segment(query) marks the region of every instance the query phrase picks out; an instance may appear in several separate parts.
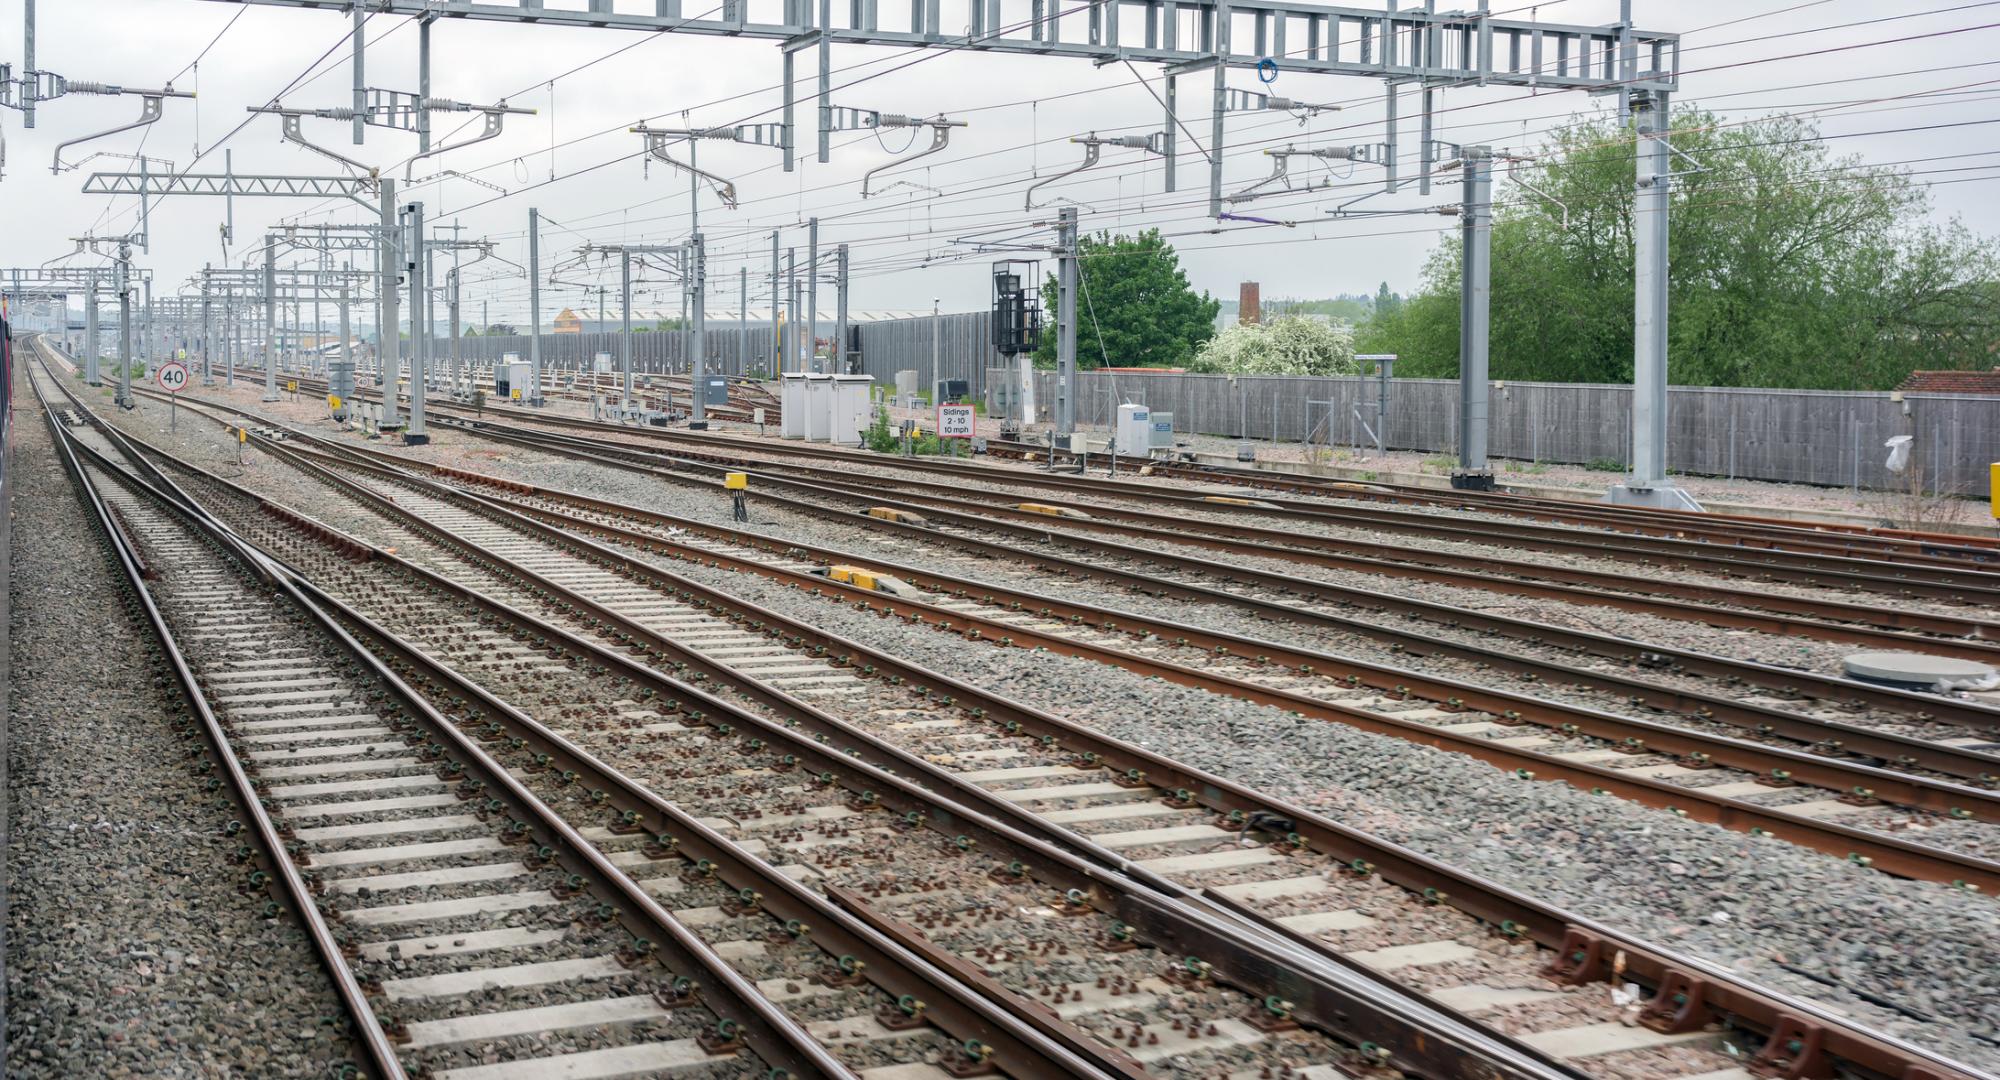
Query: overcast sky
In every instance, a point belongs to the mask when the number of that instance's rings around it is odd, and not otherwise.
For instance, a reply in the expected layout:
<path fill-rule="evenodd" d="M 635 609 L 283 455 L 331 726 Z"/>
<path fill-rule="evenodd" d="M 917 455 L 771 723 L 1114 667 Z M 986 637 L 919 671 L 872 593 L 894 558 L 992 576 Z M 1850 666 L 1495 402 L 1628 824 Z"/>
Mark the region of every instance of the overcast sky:
<path fill-rule="evenodd" d="M 1082 160 L 1070 137 L 1086 132 L 1141 133 L 1161 127 L 1158 69 L 1068 60 L 854 47 L 833 49 L 836 105 L 966 119 L 944 152 L 874 180 L 882 195 L 859 197 L 862 174 L 928 145 L 929 135 L 838 133 L 830 164 L 813 162 L 813 53 L 799 54 L 799 167 L 784 174 L 773 148 L 704 142 L 700 166 L 733 179 L 742 199 L 733 211 L 702 189 L 699 220 L 710 245 L 711 306 L 735 308 L 739 267 L 749 267 L 755 306 L 774 228 L 805 259 L 807 217 L 821 216 L 821 245 L 850 244 L 855 308 L 972 310 L 988 303 L 987 256 L 966 259 L 964 240 L 1035 236 L 1054 209 L 1024 210 L 1026 178 L 1058 173 Z M 629 125 L 706 126 L 777 120 L 780 51 L 773 42 L 446 20 L 434 26 L 433 95 L 478 104 L 506 99 L 539 114 L 510 117 L 500 138 L 415 165 L 418 179 L 451 168 L 478 179 L 444 178 L 406 191 L 437 222 L 497 240 L 499 257 L 525 265 L 528 207 L 544 212 L 543 266 L 569 258 L 585 240 L 675 242 L 688 233 L 689 176 L 662 165 L 643 166 Z M 141 149 L 161 168 L 220 173 L 228 150 L 239 173 L 337 174 L 339 164 L 281 141 L 279 119 L 244 112 L 282 93 L 285 106 L 319 108 L 350 104 L 347 15 L 203 0 L 41 0 L 37 63 L 70 79 L 199 90 L 197 100 L 169 100 L 162 122 L 65 151 L 69 161 L 105 153 L 79 171 L 49 172 L 56 143 L 131 121 L 137 99 L 73 96 L 43 105 L 33 132 L 15 111 L 0 111 L 6 154 L 0 221 L 7 265 L 35 265 L 73 250 L 72 236 L 133 228 L 137 201 L 80 194 L 88 171 L 129 169 Z M 1635 20 L 1642 28 L 1684 32 L 1682 96 L 1734 119 L 1790 110 L 1811 116 L 1840 152 L 1906 166 L 1934 185 L 1936 212 L 1999 236 L 2000 122 L 1987 127 L 2000 79 L 2000 1 L 1913 3 L 1892 0 L 1636 0 Z M 1240 207 L 1240 212 L 1301 222 L 1295 228 L 1218 228 L 1206 215 L 1203 153 L 1182 136 L 1178 192 L 1164 192 L 1161 159 L 1134 150 L 1107 150 L 1098 170 L 1035 194 L 1079 203 L 1087 230 L 1158 226 L 1173 237 L 1194 285 L 1232 299 L 1241 280 L 1260 280 L 1265 298 L 1410 289 L 1451 219 L 1426 215 L 1332 219 L 1324 212 L 1371 189 L 1373 165 L 1345 166 L 1331 191 Z M 1383 94 L 1376 80 L 1281 72 L 1271 91 L 1302 101 L 1342 105 L 1312 117 L 1231 116 L 1224 189 L 1243 188 L 1269 173 L 1266 145 L 1340 146 L 1382 139 Z M 266 227 L 278 222 L 357 223 L 358 207 L 298 199 L 236 200 L 233 244 L 224 252 L 222 199 L 182 198 L 155 204 L 149 265 L 164 287 L 203 267 L 249 256 Z M 1529 150 L 1562 118 L 1610 104 L 1584 94 L 1494 87 L 1442 91 L 1437 139 Z M 375 15 L 365 27 L 370 85 L 415 90 L 417 30 L 410 20 Z M 306 119 L 306 137 L 401 179 L 415 136 L 373 127 L 358 148 L 345 122 Z M 502 261 L 465 271 L 468 322 L 489 302 L 494 321 L 526 321 L 526 278 Z M 1617 18 L 1616 0 L 1492 1 L 1507 18 L 1597 24 Z M 1208 144 L 1206 75 L 1182 79 L 1179 103 L 1193 142 Z M 1363 207 L 1415 210 L 1456 200 L 1456 183 L 1371 197 Z M 20 64 L 21 0 L 0 0 L 0 58 Z M 1404 172 L 1415 174 L 1417 94 L 1402 95 Z M 544 295 L 544 320 L 565 304 L 584 306 L 581 289 L 554 285 Z M 617 283 L 616 268 L 592 265 L 565 271 L 563 281 Z M 440 143 L 472 134 L 462 113 L 437 116 Z M 677 306 L 675 286 L 657 281 L 637 306 Z M 963 3 L 946 8 L 946 31 L 963 30 Z M 753 0 L 753 16 L 775 18 L 776 0 Z M 1259 89 L 1255 72 L 1236 71 L 1231 86 Z M 654 0 L 617 0 L 619 11 L 652 10 Z M 902 17 L 899 3 L 882 4 L 885 27 Z M 1025 0 L 1007 0 L 1005 19 L 1024 16 Z M 550 7 L 583 8 L 585 0 L 547 0 Z M 709 0 L 683 0 L 692 15 Z"/>

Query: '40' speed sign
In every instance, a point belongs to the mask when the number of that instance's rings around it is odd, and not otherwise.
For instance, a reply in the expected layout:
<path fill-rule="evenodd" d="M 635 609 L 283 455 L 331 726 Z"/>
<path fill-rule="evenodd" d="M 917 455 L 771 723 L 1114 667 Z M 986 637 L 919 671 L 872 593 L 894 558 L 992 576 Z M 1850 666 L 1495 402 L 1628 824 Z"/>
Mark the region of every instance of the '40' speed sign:
<path fill-rule="evenodd" d="M 190 378 L 189 369 L 179 362 L 168 362 L 160 366 L 156 374 L 156 383 L 164 390 L 170 393 L 179 393 L 188 385 Z"/>

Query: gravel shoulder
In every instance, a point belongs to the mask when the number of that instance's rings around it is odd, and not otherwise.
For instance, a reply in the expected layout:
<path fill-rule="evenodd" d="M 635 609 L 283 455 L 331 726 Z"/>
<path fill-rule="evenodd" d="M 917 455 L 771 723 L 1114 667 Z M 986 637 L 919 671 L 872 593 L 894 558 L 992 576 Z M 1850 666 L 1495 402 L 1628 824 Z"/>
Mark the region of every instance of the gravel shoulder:
<path fill-rule="evenodd" d="M 16 1077 L 203 1075 L 322 1076 L 346 1054 L 322 1019 L 340 1014 L 337 1002 L 301 931 L 288 921 L 263 919 L 264 899 L 242 896 L 233 887 L 243 876 L 222 827 L 235 815 L 186 768 L 188 747 L 168 727 L 177 695 L 150 648 L 150 631 L 130 612 L 95 528 L 59 466 L 24 373 L 16 380 L 17 438 L 14 479 L 8 783 L 7 1074 Z"/>

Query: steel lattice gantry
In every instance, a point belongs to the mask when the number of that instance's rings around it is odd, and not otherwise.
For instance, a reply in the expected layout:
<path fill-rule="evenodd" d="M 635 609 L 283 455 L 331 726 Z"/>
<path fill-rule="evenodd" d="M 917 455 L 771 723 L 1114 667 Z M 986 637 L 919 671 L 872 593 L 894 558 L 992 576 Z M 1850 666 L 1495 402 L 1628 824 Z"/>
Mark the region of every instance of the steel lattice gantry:
<path fill-rule="evenodd" d="M 901 26 L 884 26 L 878 0 L 783 0 L 780 22 L 752 21 L 747 0 L 723 0 L 719 18 L 685 15 L 683 0 L 588 0 L 583 9 L 558 9 L 537 0 L 481 3 L 470 0 L 217 0 L 359 15 L 363 11 L 417 18 L 427 25 L 443 18 L 750 38 L 781 43 L 784 67 L 783 147 L 787 172 L 793 168 L 796 145 L 793 55 L 816 51 L 821 128 L 829 126 L 832 45 L 934 48 L 1087 60 L 1099 66 L 1122 62 L 1160 64 L 1166 70 L 1167 159 L 1173 159 L 1178 77 L 1212 71 L 1211 145 L 1221 147 L 1228 104 L 1225 72 L 1275 63 L 1285 73 L 1370 77 L 1386 82 L 1388 187 L 1395 191 L 1400 89 L 1413 85 L 1422 91 L 1419 185 L 1427 189 L 1434 157 L 1430 130 L 1433 93 L 1447 86 L 1508 86 L 1602 92 L 1673 91 L 1679 66 L 1679 34 L 1635 29 L 1628 20 L 1597 26 L 1493 18 L 1484 0 L 1473 10 L 1437 11 L 1435 0 L 1409 10 L 1375 9 L 1271 0 L 1099 0 L 1064 12 L 1061 0 L 1008 5 L 999 0 L 963 0 L 966 33 L 944 30 L 944 0 L 912 0 Z M 1211 214 L 1220 213 L 1222 155 L 1209 152 Z M 824 140 L 817 159 L 828 160 Z"/>

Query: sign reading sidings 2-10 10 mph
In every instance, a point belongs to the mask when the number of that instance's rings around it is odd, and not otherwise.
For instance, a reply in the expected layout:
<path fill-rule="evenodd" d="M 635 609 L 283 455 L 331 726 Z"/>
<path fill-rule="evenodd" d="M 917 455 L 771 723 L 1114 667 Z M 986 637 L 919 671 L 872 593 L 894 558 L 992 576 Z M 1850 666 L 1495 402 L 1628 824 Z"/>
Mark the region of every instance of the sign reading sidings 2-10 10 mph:
<path fill-rule="evenodd" d="M 937 408 L 937 432 L 940 438 L 971 439 L 975 433 L 974 407 L 969 404 L 939 404 Z"/>
<path fill-rule="evenodd" d="M 189 369 L 182 363 L 170 361 L 161 365 L 156 372 L 156 382 L 163 391 L 176 394 L 185 389 L 191 379 Z"/>

